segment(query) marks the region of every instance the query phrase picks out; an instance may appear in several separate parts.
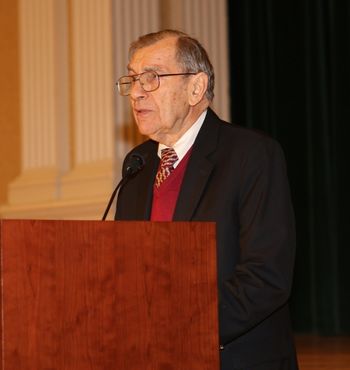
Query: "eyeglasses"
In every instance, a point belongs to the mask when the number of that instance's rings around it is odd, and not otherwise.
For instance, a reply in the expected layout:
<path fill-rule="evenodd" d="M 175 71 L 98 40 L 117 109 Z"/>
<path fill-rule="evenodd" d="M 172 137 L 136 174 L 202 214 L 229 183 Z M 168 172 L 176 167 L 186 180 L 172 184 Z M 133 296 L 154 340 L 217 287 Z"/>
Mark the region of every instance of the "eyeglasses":
<path fill-rule="evenodd" d="M 128 76 L 124 76 L 120 77 L 117 83 L 119 93 L 123 96 L 127 96 L 130 95 L 131 89 L 134 82 L 139 81 L 141 86 L 145 92 L 150 92 L 154 91 L 158 89 L 160 85 L 160 77 L 172 76 L 189 75 L 194 75 L 198 73 L 192 72 L 182 73 L 160 74 L 154 71 L 147 71 L 140 74 Z"/>

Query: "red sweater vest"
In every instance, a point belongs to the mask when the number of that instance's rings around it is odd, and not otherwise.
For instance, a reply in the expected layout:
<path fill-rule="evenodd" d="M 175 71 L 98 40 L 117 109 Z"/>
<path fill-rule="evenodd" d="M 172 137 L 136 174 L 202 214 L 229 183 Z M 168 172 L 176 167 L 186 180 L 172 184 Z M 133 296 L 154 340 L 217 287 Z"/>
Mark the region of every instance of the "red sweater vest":
<path fill-rule="evenodd" d="M 191 149 L 190 148 L 186 154 L 178 165 L 165 180 L 160 186 L 159 188 L 153 187 L 153 198 L 151 216 L 151 221 L 171 221 L 175 210 L 177 200 L 188 161 L 191 153 Z"/>

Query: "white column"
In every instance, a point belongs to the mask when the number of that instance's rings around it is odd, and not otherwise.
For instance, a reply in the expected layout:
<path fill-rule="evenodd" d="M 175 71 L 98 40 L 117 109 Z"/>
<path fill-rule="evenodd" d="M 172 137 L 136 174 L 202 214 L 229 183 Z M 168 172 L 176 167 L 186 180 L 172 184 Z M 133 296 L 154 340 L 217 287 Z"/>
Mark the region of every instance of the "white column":
<path fill-rule="evenodd" d="M 68 108 L 68 97 L 63 86 L 67 85 L 67 55 L 57 45 L 66 44 L 66 21 L 65 2 L 57 0 L 19 0 L 19 7 L 21 72 L 21 147 L 22 165 L 21 174 L 9 187 L 9 206 L 31 204 L 56 200 L 59 195 L 58 176 L 67 167 L 68 153 L 68 145 L 59 145 L 57 139 L 67 142 Z"/>
<path fill-rule="evenodd" d="M 159 31 L 160 25 L 160 4 L 162 0 L 114 0 L 113 3 L 115 46 L 114 52 L 115 60 L 114 76 L 115 82 L 121 76 L 127 74 L 128 54 L 128 49 L 131 42 L 136 40 L 141 35 L 151 32 Z M 119 163 L 122 161 L 125 155 L 130 149 L 141 141 L 145 139 L 140 136 L 134 123 L 130 109 L 128 98 L 120 96 L 115 88 L 116 124 L 117 128 L 116 141 L 116 158 Z"/>
<path fill-rule="evenodd" d="M 112 189 L 114 170 L 114 133 L 114 105 L 113 101 L 114 89 L 113 63 L 112 6 L 112 0 L 71 0 L 71 54 L 72 64 L 71 78 L 72 104 L 73 166 L 71 171 L 62 178 L 62 200 L 74 199 L 92 203 L 100 203 L 100 215 Z"/>

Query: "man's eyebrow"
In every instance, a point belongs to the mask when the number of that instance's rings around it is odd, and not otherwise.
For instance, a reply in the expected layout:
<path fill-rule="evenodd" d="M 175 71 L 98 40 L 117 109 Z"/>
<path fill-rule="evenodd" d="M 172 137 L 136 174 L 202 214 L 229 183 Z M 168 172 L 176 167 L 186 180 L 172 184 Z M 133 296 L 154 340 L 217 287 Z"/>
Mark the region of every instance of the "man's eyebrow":
<path fill-rule="evenodd" d="M 162 68 L 161 66 L 155 65 L 151 65 L 153 66 L 149 66 L 145 67 L 145 71 L 154 71 L 161 70 Z"/>
<path fill-rule="evenodd" d="M 163 69 L 163 67 L 158 65 L 152 65 L 144 67 L 144 71 L 158 71 Z M 129 65 L 128 64 L 127 69 L 129 73 L 131 72 L 135 74 L 137 74 L 135 70 Z"/>

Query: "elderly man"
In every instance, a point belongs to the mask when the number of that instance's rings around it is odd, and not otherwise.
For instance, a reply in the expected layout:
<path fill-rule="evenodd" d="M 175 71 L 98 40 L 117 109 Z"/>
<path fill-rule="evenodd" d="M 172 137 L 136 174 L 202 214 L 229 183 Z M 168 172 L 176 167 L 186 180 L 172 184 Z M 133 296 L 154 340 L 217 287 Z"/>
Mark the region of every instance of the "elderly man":
<path fill-rule="evenodd" d="M 126 164 L 134 152 L 145 158 L 145 164 L 141 171 L 131 178 L 120 191 L 117 202 L 116 220 L 197 221 L 215 221 L 217 225 L 218 285 L 219 290 L 220 356 L 222 370 L 242 369 L 247 370 L 293 370 L 298 368 L 290 325 L 288 302 L 291 287 L 295 248 L 294 220 L 283 154 L 278 144 L 269 137 L 232 124 L 221 121 L 209 106 L 213 98 L 214 78 L 213 69 L 206 52 L 198 41 L 181 32 L 170 29 L 142 36 L 130 46 L 128 75 L 120 78 L 118 84 L 120 94 L 129 97 L 134 117 L 140 133 L 151 138 L 127 154 Z"/>

